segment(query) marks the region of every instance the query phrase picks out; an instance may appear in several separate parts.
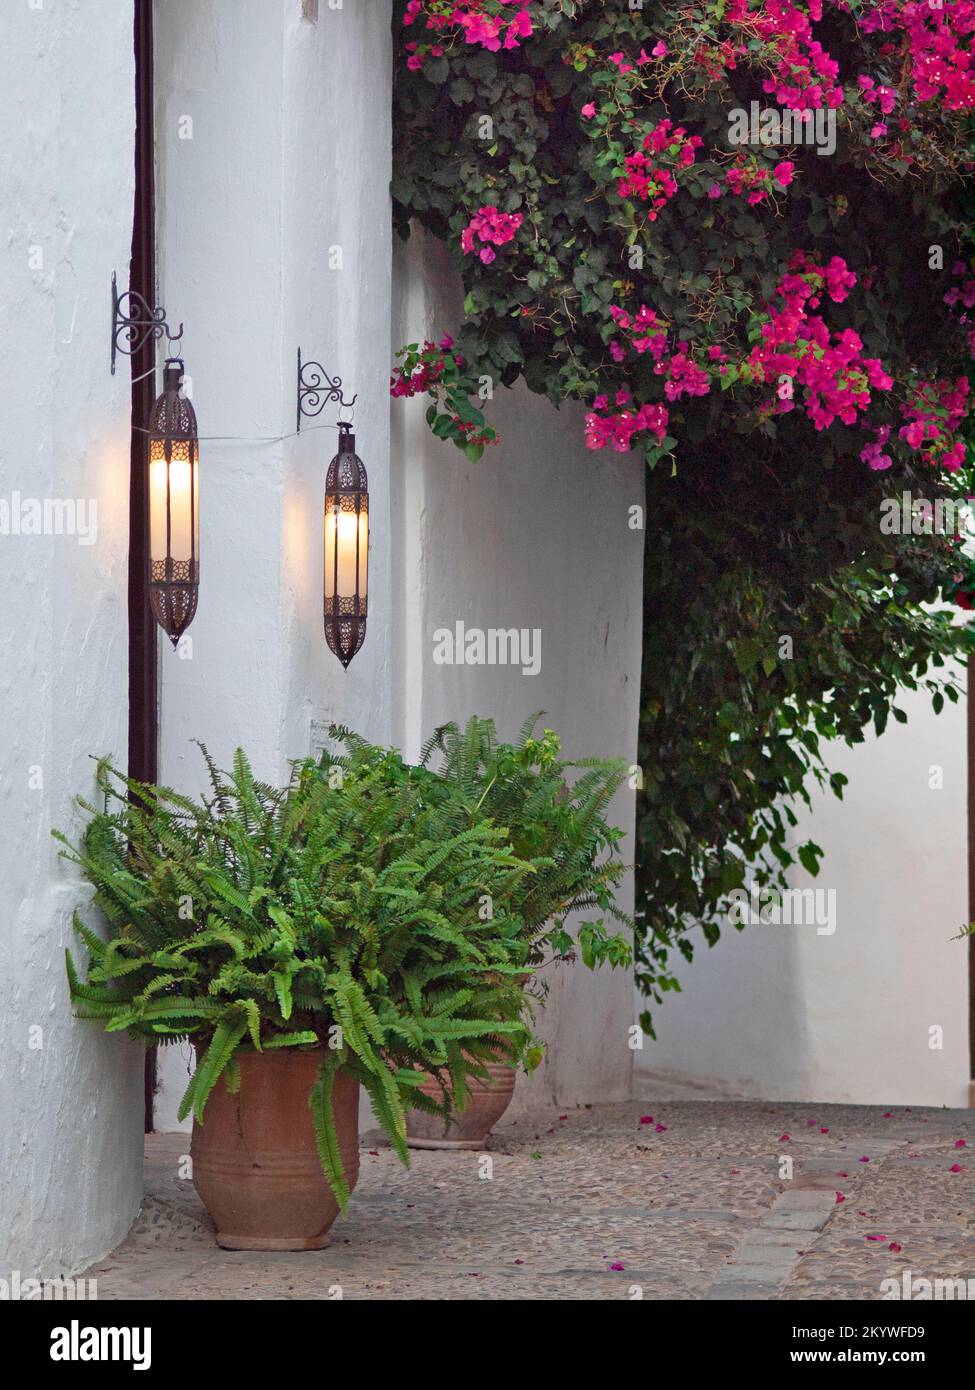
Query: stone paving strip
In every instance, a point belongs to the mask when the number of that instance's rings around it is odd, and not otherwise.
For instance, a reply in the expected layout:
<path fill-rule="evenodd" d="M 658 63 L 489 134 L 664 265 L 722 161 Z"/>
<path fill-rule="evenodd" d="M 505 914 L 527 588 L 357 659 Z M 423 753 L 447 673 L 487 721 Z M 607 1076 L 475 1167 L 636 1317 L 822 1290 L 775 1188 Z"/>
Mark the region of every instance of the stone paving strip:
<path fill-rule="evenodd" d="M 826 1190 L 808 1187 L 787 1190 L 779 1194 L 768 1211 L 753 1229 L 747 1233 L 735 1251 L 729 1263 L 704 1295 L 705 1299 L 766 1299 L 775 1298 L 817 1234 L 822 1230 L 836 1209 L 835 1189 Z"/>
<path fill-rule="evenodd" d="M 489 1143 L 493 1173 L 484 1179 L 478 1153 L 417 1151 L 407 1171 L 375 1133 L 363 1136 L 360 1177 L 347 1217 L 336 1224 L 331 1245 L 319 1252 L 268 1254 L 219 1250 L 211 1225 L 180 1165 L 190 1146 L 187 1133 L 148 1136 L 146 1201 L 125 1243 L 85 1273 L 98 1281 L 99 1299 L 620 1300 L 880 1298 L 880 1281 L 908 1269 L 917 1274 L 975 1276 L 975 1113 L 968 1111 L 717 1101 L 642 1100 L 635 1104 L 554 1110 L 499 1127 Z M 780 1178 L 783 1155 L 793 1159 L 793 1179 Z"/>
<path fill-rule="evenodd" d="M 731 1259 L 704 1296 L 707 1300 L 776 1298 L 842 1204 L 837 1202 L 838 1185 L 851 1186 L 851 1180 L 838 1177 L 850 1160 L 845 1149 L 806 1162 L 793 1180 L 774 1200 L 769 1210 L 744 1237 Z M 870 1140 L 871 1161 L 880 1160 L 910 1143 L 906 1136 L 875 1137 Z"/>

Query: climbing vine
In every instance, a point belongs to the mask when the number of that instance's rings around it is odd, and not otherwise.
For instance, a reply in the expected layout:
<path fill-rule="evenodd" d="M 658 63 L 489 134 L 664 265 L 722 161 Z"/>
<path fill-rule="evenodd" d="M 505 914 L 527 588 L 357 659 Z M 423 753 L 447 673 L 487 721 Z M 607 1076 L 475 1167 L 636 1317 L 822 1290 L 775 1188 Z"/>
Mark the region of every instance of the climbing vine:
<path fill-rule="evenodd" d="M 928 681 L 935 703 L 958 696 L 945 664 L 967 647 L 967 632 L 931 606 L 944 596 L 968 605 L 975 581 L 957 534 L 882 533 L 878 510 L 893 495 L 967 494 L 975 290 L 968 201 L 975 156 L 975 4 L 968 0 L 705 0 L 701 3 L 593 3 L 589 0 L 413 0 L 398 7 L 394 210 L 402 234 L 414 218 L 452 249 L 466 295 L 440 375 L 434 345 L 410 345 L 394 377 L 393 394 L 431 393 L 430 425 L 475 460 L 496 437 L 483 415 L 483 384 L 510 386 L 520 380 L 555 403 L 585 403 L 584 443 L 592 450 L 639 451 L 648 461 L 646 623 L 641 736 L 640 892 L 644 926 L 642 981 L 651 998 L 675 984 L 666 962 L 671 944 L 690 954 L 689 929 L 699 923 L 714 940 L 730 893 L 754 867 L 774 880 L 793 861 L 791 800 L 826 772 L 821 742 L 884 727 L 900 687 Z M 794 849 L 813 872 L 820 854 L 807 844 Z"/>

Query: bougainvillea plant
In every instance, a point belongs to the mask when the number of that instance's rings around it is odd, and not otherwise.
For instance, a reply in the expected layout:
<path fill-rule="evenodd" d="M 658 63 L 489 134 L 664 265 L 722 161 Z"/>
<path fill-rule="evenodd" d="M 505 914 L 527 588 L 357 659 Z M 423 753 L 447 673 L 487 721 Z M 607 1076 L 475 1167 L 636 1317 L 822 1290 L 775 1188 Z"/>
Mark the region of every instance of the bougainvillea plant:
<path fill-rule="evenodd" d="M 474 463 L 480 458 L 486 445 L 497 443 L 496 430 L 486 424 L 483 413 L 471 402 L 479 386 L 466 370 L 463 356 L 455 351 L 453 338 L 446 333 L 436 346 L 432 341 L 410 344 L 399 351 L 390 386 L 390 394 L 395 398 L 429 395 L 433 402 L 426 410 L 426 421 L 436 437 L 451 440 Z"/>
<path fill-rule="evenodd" d="M 963 495 L 971 486 L 968 454 L 975 291 L 968 198 L 975 157 L 974 0 L 704 0 L 700 3 L 596 3 L 592 0 L 414 0 L 400 7 L 394 202 L 401 232 L 415 219 L 452 249 L 465 290 L 463 323 L 451 324 L 469 381 L 523 382 L 555 403 L 584 403 L 583 441 L 591 450 L 640 451 L 648 462 L 646 612 L 655 616 L 645 644 L 641 892 L 648 937 L 645 984 L 650 992 L 674 986 L 664 967 L 665 946 L 697 921 L 716 932 L 724 895 L 756 855 L 768 857 L 772 874 L 791 862 L 787 803 L 816 771 L 820 737 L 860 738 L 866 722 L 884 724 L 896 691 L 963 649 L 965 633 L 927 611 L 934 600 L 975 593 L 971 563 L 954 538 L 880 533 L 879 503 L 902 489 Z M 792 636 L 799 656 L 779 657 L 779 638 Z M 700 701 L 700 729 L 685 706 L 690 690 Z M 850 718 L 837 717 L 838 690 L 848 693 Z M 815 847 L 802 849 L 807 868 L 819 863 Z M 714 774 L 701 783 L 702 757 Z"/>
<path fill-rule="evenodd" d="M 848 446 L 878 467 L 877 445 L 960 461 L 957 425 L 968 412 L 968 340 L 961 322 L 967 272 L 958 257 L 959 221 L 939 192 L 971 162 L 975 72 L 970 68 L 975 2 L 831 4 L 818 0 L 719 0 L 715 3 L 643 5 L 450 0 L 408 4 L 402 16 L 410 71 L 399 93 L 408 116 L 394 190 L 400 203 L 455 247 L 468 292 L 463 349 L 475 367 L 508 380 L 520 374 L 558 403 L 575 396 L 591 406 L 586 435 L 590 447 L 642 448 L 651 463 L 705 426 L 774 432 L 779 417 L 796 409 L 821 433 L 837 421 L 855 433 Z M 947 394 L 958 403 L 950 418 L 925 408 Z M 892 296 L 893 277 L 914 282 L 908 299 Z M 913 429 L 920 408 L 930 427 Z"/>

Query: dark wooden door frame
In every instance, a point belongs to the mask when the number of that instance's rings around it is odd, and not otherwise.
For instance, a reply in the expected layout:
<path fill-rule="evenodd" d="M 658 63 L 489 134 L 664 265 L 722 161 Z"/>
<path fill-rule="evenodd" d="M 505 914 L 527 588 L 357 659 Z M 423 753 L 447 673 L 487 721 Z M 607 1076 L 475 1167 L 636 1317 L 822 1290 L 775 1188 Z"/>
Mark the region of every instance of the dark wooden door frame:
<path fill-rule="evenodd" d="M 157 642 L 148 596 L 149 512 L 148 476 L 145 461 L 145 436 L 140 430 L 148 420 L 155 394 L 155 341 L 151 337 L 131 357 L 132 377 L 130 471 L 128 592 L 128 770 L 131 777 L 154 784 L 158 779 L 158 747 Z M 152 0 L 134 0 L 135 106 L 135 184 L 131 256 L 128 287 L 140 293 L 150 305 L 156 301 L 153 50 Z M 153 1100 L 156 1082 L 156 1052 L 150 1047 L 145 1060 L 145 1131 L 153 1128 Z"/>

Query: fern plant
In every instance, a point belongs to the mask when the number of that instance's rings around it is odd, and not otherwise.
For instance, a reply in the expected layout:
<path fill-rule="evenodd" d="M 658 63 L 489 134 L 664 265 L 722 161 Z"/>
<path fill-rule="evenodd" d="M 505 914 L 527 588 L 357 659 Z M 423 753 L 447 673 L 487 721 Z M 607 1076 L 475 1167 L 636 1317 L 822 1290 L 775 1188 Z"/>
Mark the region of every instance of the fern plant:
<path fill-rule="evenodd" d="M 526 721 L 514 743 L 499 742 L 493 720 L 472 717 L 462 731 L 454 722 L 440 727 L 421 751 L 421 767 L 434 771 L 446 799 L 462 806 L 467 824 L 474 825 L 485 815 L 505 830 L 515 854 L 532 865 L 533 873 L 512 879 L 502 907 L 522 922 L 532 962 L 538 964 L 547 947 L 564 958 L 577 948 L 586 966 L 631 964 L 633 920 L 616 902 L 627 867 L 618 854 L 623 832 L 606 820 L 610 801 L 625 779 L 626 767 L 622 760 L 563 760 L 559 736 L 549 728 L 535 738 L 540 713 Z M 595 911 L 600 915 L 577 926 L 574 938 L 568 927 L 569 914 Z M 623 933 L 609 929 L 610 921 L 625 929 Z"/>
<path fill-rule="evenodd" d="M 88 819 L 80 847 L 55 831 L 64 855 L 82 869 L 111 928 L 106 941 L 75 915 L 75 926 L 91 957 L 84 980 L 67 952 L 70 992 L 78 1015 L 152 1043 L 193 1039 L 200 1055 L 179 1112 L 203 1123 L 208 1099 L 221 1079 L 232 1092 L 239 1086 L 238 1054 L 244 1049 L 313 1048 L 321 1054 L 318 1077 L 310 1098 L 322 1166 L 343 1211 L 349 1198 L 330 1099 L 339 1068 L 361 1081 L 397 1154 L 408 1165 L 404 1113 L 414 1107 L 449 1117 L 466 1103 L 470 1076 L 487 1076 L 485 1061 L 518 1062 L 529 1041 L 523 1013 L 523 979 L 529 956 L 524 920 L 513 909 L 536 867 L 512 851 L 506 834 L 485 815 L 470 817 L 452 800 L 430 792 L 440 784 L 431 772 L 406 765 L 398 755 L 336 728 L 346 753 L 329 767 L 297 763 L 285 788 L 259 782 L 239 749 L 229 773 L 220 772 L 204 749 L 211 792 L 197 800 L 127 779 L 104 761 L 97 766 L 101 806 L 78 800 Z M 439 1101 L 418 1090 L 425 1071 L 450 1078 Z"/>

